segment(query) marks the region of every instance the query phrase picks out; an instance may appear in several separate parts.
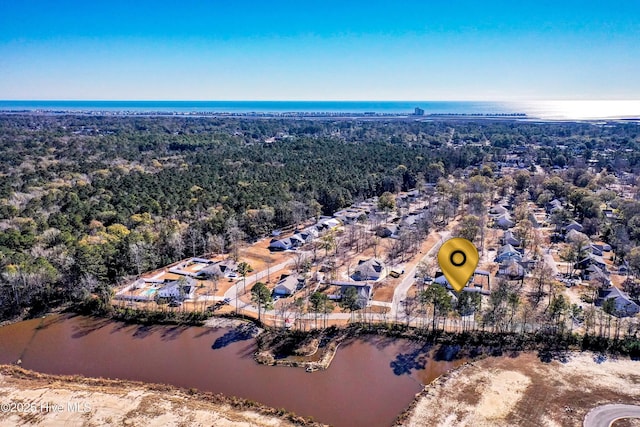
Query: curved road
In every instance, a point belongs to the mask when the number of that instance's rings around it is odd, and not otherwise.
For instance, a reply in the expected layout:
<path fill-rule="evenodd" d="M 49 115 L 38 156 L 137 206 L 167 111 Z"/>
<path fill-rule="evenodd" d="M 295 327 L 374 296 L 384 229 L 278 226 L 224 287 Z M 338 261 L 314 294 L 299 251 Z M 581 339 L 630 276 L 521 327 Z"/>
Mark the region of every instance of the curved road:
<path fill-rule="evenodd" d="M 584 427 L 609 427 L 615 420 L 623 418 L 640 418 L 640 406 L 620 404 L 609 404 L 597 407 L 593 409 L 586 415 L 583 423 Z"/>

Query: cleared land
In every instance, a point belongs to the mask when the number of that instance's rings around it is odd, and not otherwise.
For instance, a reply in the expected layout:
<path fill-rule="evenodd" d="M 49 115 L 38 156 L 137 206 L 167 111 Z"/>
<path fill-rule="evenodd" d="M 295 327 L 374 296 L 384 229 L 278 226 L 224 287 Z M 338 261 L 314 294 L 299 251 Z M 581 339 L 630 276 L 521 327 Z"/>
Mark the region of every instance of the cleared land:
<path fill-rule="evenodd" d="M 401 425 L 406 426 L 514 426 L 582 426 L 585 415 L 594 407 L 610 403 L 640 404 L 640 362 L 628 360 L 615 360 L 600 358 L 596 355 L 587 353 L 570 354 L 566 363 L 555 361 L 543 363 L 533 354 L 523 354 L 513 357 L 488 358 L 468 364 L 428 385 L 416 402 Z"/>
<path fill-rule="evenodd" d="M 281 414 L 276 410 L 246 401 L 210 394 L 178 389 L 172 387 L 134 382 L 74 377 L 62 377 L 39 374 L 11 366 L 0 366 L 0 395 L 3 405 L 0 414 L 0 425 L 19 425 L 42 426 L 60 425 L 69 426 L 106 425 L 155 426 L 181 425 L 196 426 L 288 426 L 304 424 L 315 425 L 302 418 Z M 15 403 L 15 412 L 5 405 Z M 52 408 L 62 407 L 58 412 Z M 25 406 L 32 409 L 24 410 Z"/>

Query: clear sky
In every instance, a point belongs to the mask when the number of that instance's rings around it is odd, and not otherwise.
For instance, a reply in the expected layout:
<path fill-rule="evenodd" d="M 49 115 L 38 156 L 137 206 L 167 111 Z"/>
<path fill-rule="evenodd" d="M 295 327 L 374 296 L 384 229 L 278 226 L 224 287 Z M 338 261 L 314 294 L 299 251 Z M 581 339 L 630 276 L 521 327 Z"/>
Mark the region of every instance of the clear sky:
<path fill-rule="evenodd" d="M 186 0 L 162 1 L 64 1 L 0 0 L 0 99 L 211 100 L 524 100 L 536 99 L 640 99 L 640 0 L 524 1 L 458 1 L 454 0 L 390 1 L 304 1 L 194 1 Z"/>

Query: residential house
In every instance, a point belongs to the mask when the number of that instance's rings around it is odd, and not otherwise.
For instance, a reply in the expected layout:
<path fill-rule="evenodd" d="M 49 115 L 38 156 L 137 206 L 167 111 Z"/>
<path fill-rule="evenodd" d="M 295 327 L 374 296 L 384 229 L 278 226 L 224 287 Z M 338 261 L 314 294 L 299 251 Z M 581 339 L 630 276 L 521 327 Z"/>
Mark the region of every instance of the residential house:
<path fill-rule="evenodd" d="M 292 235 L 289 239 L 293 248 L 296 248 L 301 246 L 305 244 L 305 239 L 299 234 L 297 233 Z"/>
<path fill-rule="evenodd" d="M 288 275 L 277 282 L 274 288 L 273 294 L 283 296 L 288 296 L 294 294 L 298 290 L 304 285 L 304 279 L 296 275 Z"/>
<path fill-rule="evenodd" d="M 502 246 L 498 252 L 498 254 L 495 259 L 495 262 L 501 263 L 508 260 L 514 260 L 518 262 L 522 260 L 522 254 L 518 251 L 510 244 L 505 244 L 507 245 Z"/>
<path fill-rule="evenodd" d="M 305 241 L 305 242 L 309 242 L 311 241 L 319 236 L 318 230 L 314 227 L 308 227 L 298 233 Z"/>
<path fill-rule="evenodd" d="M 499 204 L 496 204 L 489 209 L 489 214 L 493 216 L 500 216 L 508 214 L 508 210 L 503 206 Z"/>
<path fill-rule="evenodd" d="M 289 238 L 285 238 L 281 239 L 272 239 L 269 244 L 268 249 L 271 251 L 282 251 L 289 250 L 293 248 L 293 244 Z"/>
<path fill-rule="evenodd" d="M 563 209 L 563 205 L 561 201 L 557 199 L 554 199 L 550 201 L 550 202 L 546 204 L 545 208 L 548 214 L 552 213 L 557 210 L 561 210 Z"/>
<path fill-rule="evenodd" d="M 366 215 L 362 210 L 349 208 L 334 213 L 334 218 L 335 218 L 344 224 L 352 224 L 358 221 L 361 215 Z"/>
<path fill-rule="evenodd" d="M 504 214 L 499 216 L 494 220 L 494 226 L 505 230 L 514 227 L 515 223 L 511 220 L 509 215 L 508 214 Z"/>
<path fill-rule="evenodd" d="M 450 286 L 445 276 L 441 271 L 437 271 L 434 278 L 433 282 L 442 286 L 448 287 Z"/>
<path fill-rule="evenodd" d="M 365 308 L 368 304 L 370 300 L 372 295 L 373 287 L 369 285 L 359 285 L 354 284 L 350 285 L 341 285 L 341 295 L 350 287 L 356 288 L 356 301 L 355 305 L 360 309 Z"/>
<path fill-rule="evenodd" d="M 508 259 L 500 264 L 499 269 L 497 274 L 500 276 L 504 276 L 511 280 L 520 280 L 524 278 L 526 271 L 524 267 L 515 259 Z"/>
<path fill-rule="evenodd" d="M 384 238 L 393 237 L 397 237 L 399 228 L 397 225 L 393 224 L 386 224 L 384 225 L 379 227 L 377 230 L 376 234 L 380 237 Z"/>
<path fill-rule="evenodd" d="M 334 229 L 340 226 L 341 224 L 339 220 L 335 218 L 325 217 L 321 217 L 317 224 L 316 223 L 316 228 L 320 231 L 324 231 Z"/>
<path fill-rule="evenodd" d="M 606 269 L 604 270 L 596 265 L 590 265 L 582 271 L 582 277 L 584 280 L 588 280 L 596 282 L 600 284 L 610 285 L 612 280 L 608 277 L 609 273 Z"/>
<path fill-rule="evenodd" d="M 502 240 L 503 245 L 521 246 L 519 245 L 521 244 L 520 240 L 515 237 L 513 232 L 511 231 L 505 231 L 503 236 L 501 240 Z"/>
<path fill-rule="evenodd" d="M 408 227 L 413 226 L 417 223 L 425 218 L 425 212 L 420 212 L 422 213 L 410 213 L 402 218 L 400 222 L 402 226 L 406 226 Z"/>
<path fill-rule="evenodd" d="M 358 281 L 365 281 L 367 280 L 376 281 L 382 278 L 384 274 L 385 265 L 382 261 L 375 258 L 372 258 L 368 260 L 360 260 L 358 265 L 355 270 L 354 274 L 352 275 L 352 279 Z"/>
<path fill-rule="evenodd" d="M 224 277 L 230 277 L 231 273 L 235 272 L 237 265 L 233 260 L 226 260 L 209 265 L 198 272 L 197 276 L 198 278 L 209 279 L 215 277 L 221 278 Z"/>
<path fill-rule="evenodd" d="M 562 229 L 565 231 L 563 232 L 567 233 L 572 230 L 577 230 L 575 231 L 582 232 L 583 230 L 583 226 L 576 221 L 574 220 Z"/>
<path fill-rule="evenodd" d="M 158 290 L 158 296 L 161 298 L 174 299 L 180 301 L 187 299 L 192 299 L 195 295 L 196 285 L 196 281 L 191 278 L 185 277 L 178 280 L 171 281 Z"/>
<path fill-rule="evenodd" d="M 598 292 L 598 297 L 595 303 L 598 306 L 602 306 L 605 300 L 613 299 L 615 302 L 615 308 L 612 314 L 618 317 L 629 317 L 637 315 L 640 311 L 640 306 L 634 302 L 622 291 L 615 287 L 611 287 L 604 289 L 600 289 Z"/>
<path fill-rule="evenodd" d="M 589 253 L 585 258 L 576 263 L 575 268 L 584 270 L 588 268 L 590 265 L 594 265 L 601 269 L 601 270 L 606 271 L 607 267 L 602 256 L 594 255 L 593 253 Z"/>

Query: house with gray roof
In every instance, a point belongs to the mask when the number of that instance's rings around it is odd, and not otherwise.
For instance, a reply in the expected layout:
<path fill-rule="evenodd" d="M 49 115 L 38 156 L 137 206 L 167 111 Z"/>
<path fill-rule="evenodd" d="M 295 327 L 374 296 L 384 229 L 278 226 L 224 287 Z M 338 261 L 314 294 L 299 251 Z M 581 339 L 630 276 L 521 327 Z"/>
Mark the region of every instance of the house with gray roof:
<path fill-rule="evenodd" d="M 582 233 L 583 229 L 583 226 L 579 223 L 577 221 L 573 220 L 567 226 L 563 227 L 564 232 L 567 233 L 572 230 L 575 230 Z"/>
<path fill-rule="evenodd" d="M 526 269 L 515 259 L 508 259 L 500 264 L 499 269 L 497 275 L 506 277 L 511 280 L 518 280 L 523 279 L 526 273 Z"/>
<path fill-rule="evenodd" d="M 293 274 L 287 276 L 283 278 L 278 282 L 276 284 L 273 291 L 273 294 L 283 296 L 288 296 L 294 294 L 298 290 L 304 285 L 304 279 L 301 277 Z"/>
<path fill-rule="evenodd" d="M 494 221 L 494 226 L 498 228 L 505 229 L 505 230 L 511 228 L 515 226 L 515 222 L 511 220 L 510 215 L 509 217 L 508 213 L 498 216 Z"/>
<path fill-rule="evenodd" d="M 500 263 L 508 260 L 512 260 L 521 261 L 522 259 L 522 254 L 518 251 L 510 244 L 506 244 L 500 248 L 496 257 L 494 261 Z"/>
<path fill-rule="evenodd" d="M 602 306 L 605 300 L 613 299 L 615 303 L 615 309 L 612 314 L 618 317 L 629 317 L 637 315 L 640 311 L 640 306 L 633 301 L 622 291 L 615 287 L 611 287 L 604 289 L 600 289 L 598 292 L 598 297 L 595 303 L 598 306 Z"/>
<path fill-rule="evenodd" d="M 380 259 L 372 258 L 368 260 L 360 260 L 358 265 L 355 270 L 354 274 L 352 275 L 352 279 L 358 281 L 365 281 L 367 280 L 376 281 L 382 278 L 384 274 L 385 265 Z"/>
<path fill-rule="evenodd" d="M 364 308 L 368 305 L 372 295 L 373 287 L 369 285 L 360 285 L 353 284 L 349 285 L 342 285 L 340 289 L 341 296 L 349 287 L 356 288 L 356 306 L 360 309 Z"/>
<path fill-rule="evenodd" d="M 376 234 L 380 237 L 384 238 L 393 237 L 397 237 L 399 228 L 397 225 L 393 224 L 386 224 L 381 226 L 377 229 Z"/>
<path fill-rule="evenodd" d="M 512 231 L 506 230 L 508 231 L 505 231 L 503 236 L 502 239 L 502 243 L 505 245 L 510 244 L 508 245 L 516 246 L 520 246 L 521 243 L 519 239 L 515 237 L 514 233 Z"/>

